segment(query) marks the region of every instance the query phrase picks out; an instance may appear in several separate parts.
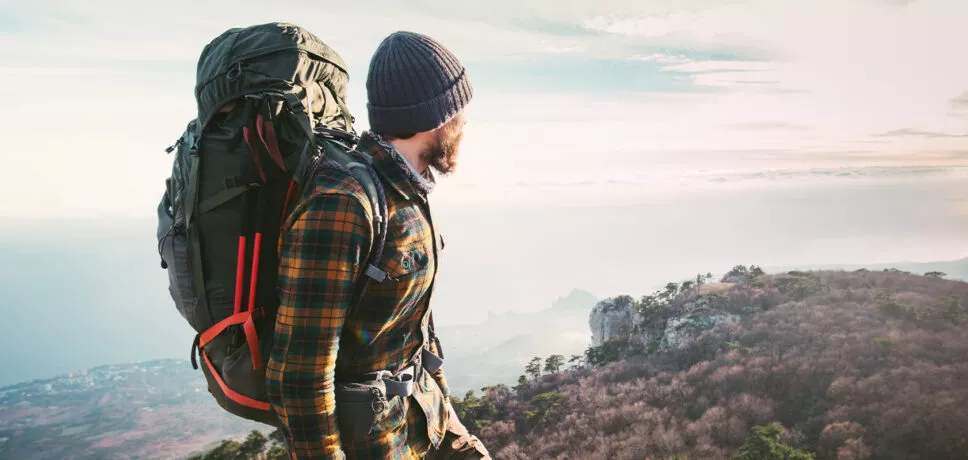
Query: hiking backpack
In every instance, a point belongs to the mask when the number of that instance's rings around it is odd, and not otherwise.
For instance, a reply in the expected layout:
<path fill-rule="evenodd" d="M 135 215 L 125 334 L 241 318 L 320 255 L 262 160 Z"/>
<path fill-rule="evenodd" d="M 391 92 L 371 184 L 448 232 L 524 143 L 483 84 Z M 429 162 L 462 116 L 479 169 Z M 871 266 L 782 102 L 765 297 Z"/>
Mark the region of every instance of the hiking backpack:
<path fill-rule="evenodd" d="M 347 168 L 366 191 L 373 209 L 375 241 L 372 261 L 381 260 L 386 228 L 386 204 L 381 184 L 366 154 L 352 150 L 357 140 L 344 100 L 348 77 L 345 64 L 338 54 L 309 32 L 292 24 L 274 23 L 231 29 L 218 36 L 203 49 L 198 63 L 195 93 L 199 113 L 168 152 L 174 152 L 172 172 L 158 208 L 158 248 L 162 268 L 168 270 L 170 294 L 180 314 L 197 333 L 190 350 L 193 368 L 201 367 L 210 391 L 220 406 L 232 414 L 278 427 L 281 422 L 272 410 L 266 394 L 265 369 L 271 350 L 278 299 L 277 276 L 282 225 L 296 202 L 311 183 L 316 170 L 329 159 Z M 357 295 L 362 295 L 367 282 L 383 273 L 370 263 Z"/>

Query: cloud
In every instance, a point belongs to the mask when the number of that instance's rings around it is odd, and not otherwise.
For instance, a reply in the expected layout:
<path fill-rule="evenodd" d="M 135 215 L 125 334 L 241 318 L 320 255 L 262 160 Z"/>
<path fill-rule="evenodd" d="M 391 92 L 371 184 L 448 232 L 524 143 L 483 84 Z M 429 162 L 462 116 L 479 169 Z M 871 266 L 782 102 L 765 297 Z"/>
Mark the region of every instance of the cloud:
<path fill-rule="evenodd" d="M 951 100 L 951 107 L 958 111 L 963 109 L 968 110 L 968 90 L 961 95 L 956 97 Z"/>
<path fill-rule="evenodd" d="M 768 62 L 758 61 L 719 61 L 707 60 L 705 61 L 687 61 L 664 67 L 663 70 L 668 71 L 691 73 L 726 72 L 769 72 L 776 69 L 775 65 Z"/>
<path fill-rule="evenodd" d="M 686 63 L 691 61 L 688 57 L 681 55 L 674 55 L 662 53 L 655 53 L 647 55 L 635 55 L 628 57 L 631 60 L 654 62 L 665 65 Z M 663 70 L 667 70 L 669 68 L 664 66 Z"/>
<path fill-rule="evenodd" d="M 957 134 L 942 132 L 921 130 L 910 128 L 902 128 L 878 134 L 875 136 L 882 137 L 912 137 L 935 138 L 963 138 L 968 137 L 968 134 Z"/>
<path fill-rule="evenodd" d="M 725 127 L 729 129 L 748 131 L 771 131 L 775 130 L 798 131 L 804 131 L 809 129 L 807 126 L 798 124 L 783 122 L 774 122 L 764 121 L 762 122 L 742 122 L 726 124 Z"/>
<path fill-rule="evenodd" d="M 544 201 L 551 197 L 569 203 L 589 202 L 599 205 L 604 202 L 615 204 L 662 197 L 707 192 L 719 192 L 741 189 L 773 190 L 791 187 L 827 187 L 840 185 L 865 183 L 892 184 L 926 181 L 937 183 L 955 184 L 968 179 L 968 166 L 878 166 L 782 167 L 779 163 L 772 162 L 754 169 L 733 170 L 719 169 L 700 171 L 657 171 L 645 172 L 616 168 L 609 170 L 591 170 L 582 175 L 536 178 L 532 176 L 504 177 L 494 180 L 442 184 L 448 191 L 438 199 L 438 203 L 467 205 L 467 200 L 493 201 L 494 197 L 513 198 L 518 204 Z M 458 190 L 467 194 L 458 199 Z"/>
<path fill-rule="evenodd" d="M 836 130 L 852 129 L 859 137 L 865 124 L 875 131 L 918 123 L 943 132 L 952 123 L 946 112 L 952 95 L 964 91 L 964 81 L 968 80 L 968 60 L 950 58 L 958 53 L 957 43 L 968 43 L 968 30 L 961 19 L 968 15 L 968 2 L 957 0 L 924 0 L 902 4 L 892 1 L 846 0 L 777 1 L 769 0 L 743 0 L 655 11 L 637 16 L 603 13 L 585 21 L 586 27 L 639 44 L 741 56 L 737 59 L 689 60 L 698 62 L 667 62 L 653 58 L 654 62 L 666 64 L 662 70 L 686 72 L 694 85 L 753 94 L 773 94 L 782 107 L 781 95 L 811 94 L 810 105 L 821 109 Z M 649 52 L 630 55 L 650 56 Z"/>
<path fill-rule="evenodd" d="M 721 91 L 744 92 L 768 92 L 774 94 L 791 94 L 807 92 L 801 89 L 785 87 L 778 71 L 777 64 L 765 61 L 709 59 L 694 59 L 681 54 L 654 53 L 647 55 L 632 55 L 629 60 L 653 62 L 659 65 L 660 72 L 679 75 L 678 79 L 698 88 L 704 88 Z"/>
<path fill-rule="evenodd" d="M 0 185 L 0 197 L 31 187 L 45 191 L 35 199 L 0 202 L 0 215 L 41 213 L 60 214 L 133 213 L 151 209 L 171 160 L 157 151 L 172 143 L 196 109 L 192 95 L 197 57 L 203 46 L 226 28 L 283 19 L 310 28 L 346 59 L 351 75 L 348 105 L 366 129 L 364 81 L 369 57 L 385 34 L 402 29 L 426 33 L 449 46 L 467 66 L 476 88 L 460 176 L 475 181 L 506 174 L 508 163 L 539 179 L 553 174 L 548 169 L 583 172 L 590 156 L 607 162 L 624 153 L 697 151 L 716 152 L 693 161 L 705 168 L 748 161 L 742 154 L 758 148 L 798 153 L 801 164 L 842 165 L 843 152 L 871 140 L 882 155 L 968 149 L 968 138 L 960 136 L 968 110 L 964 82 L 968 80 L 968 61 L 954 58 L 957 43 L 968 43 L 968 29 L 960 24 L 968 9 L 964 0 L 921 0 L 902 7 L 879 0 L 687 0 L 564 2 L 549 0 L 491 0 L 481 3 L 432 0 L 323 3 L 305 0 L 238 0 L 230 10 L 216 3 L 181 0 L 145 3 L 136 11 L 119 1 L 0 2 L 0 75 L 8 84 L 0 88 L 0 122 L 11 128 L 7 141 L 13 169 L 24 172 Z M 123 177 L 121 187 L 132 192 L 112 203 L 83 197 L 108 196 L 119 185 L 102 177 Z M 658 154 L 628 167 L 649 170 L 678 159 Z M 112 120 L 112 149 L 97 149 L 103 140 L 103 120 Z M 871 135 L 896 131 L 899 126 L 916 126 L 924 134 Z M 69 188 L 53 187 L 77 177 L 95 178 Z M 62 120 L 56 136 L 48 136 L 50 123 Z"/>

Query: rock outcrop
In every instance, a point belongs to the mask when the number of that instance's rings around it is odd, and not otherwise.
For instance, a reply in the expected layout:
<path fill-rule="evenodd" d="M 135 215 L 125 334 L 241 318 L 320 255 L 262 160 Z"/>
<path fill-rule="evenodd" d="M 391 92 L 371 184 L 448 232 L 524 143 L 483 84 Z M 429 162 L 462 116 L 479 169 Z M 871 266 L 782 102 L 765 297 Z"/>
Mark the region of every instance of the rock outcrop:
<path fill-rule="evenodd" d="M 670 318 L 666 323 L 659 349 L 670 350 L 681 350 L 692 344 L 701 333 L 712 329 L 721 323 L 730 322 L 734 323 L 740 320 L 740 316 L 727 313 L 720 313 L 707 310 L 683 316 Z"/>
<path fill-rule="evenodd" d="M 616 337 L 629 338 L 639 320 L 639 316 L 635 309 L 633 299 L 627 296 L 620 296 L 603 300 L 597 304 L 591 311 L 589 323 L 592 333 L 592 346 L 600 346 L 608 340 Z"/>
<path fill-rule="evenodd" d="M 592 334 L 592 346 L 599 346 L 612 339 L 621 339 L 649 350 L 682 350 L 692 343 L 704 332 L 712 329 L 722 323 L 735 323 L 741 321 L 740 315 L 727 312 L 713 305 L 711 300 L 705 296 L 688 295 L 679 297 L 655 313 L 642 315 L 635 302 L 629 295 L 606 299 L 598 303 L 591 312 L 589 323 Z"/>

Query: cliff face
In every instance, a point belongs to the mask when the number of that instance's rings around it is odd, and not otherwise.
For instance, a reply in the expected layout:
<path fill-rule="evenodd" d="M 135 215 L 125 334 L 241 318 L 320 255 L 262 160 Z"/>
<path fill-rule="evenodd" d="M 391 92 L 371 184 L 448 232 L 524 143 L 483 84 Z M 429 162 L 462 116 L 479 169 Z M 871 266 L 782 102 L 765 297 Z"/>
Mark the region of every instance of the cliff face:
<path fill-rule="evenodd" d="M 692 293 L 684 293 L 666 304 L 675 304 L 671 314 L 650 314 L 648 309 L 642 309 L 630 296 L 622 296 L 603 300 L 594 307 L 591 313 L 589 322 L 593 346 L 600 346 L 611 339 L 627 340 L 646 349 L 679 350 L 686 348 L 702 333 L 712 329 L 722 323 L 735 323 L 741 320 L 740 316 L 723 310 L 713 299 L 717 299 L 715 291 L 708 291 L 707 295 Z M 718 286 L 718 291 L 728 290 L 732 283 Z"/>
<path fill-rule="evenodd" d="M 700 334 L 714 328 L 721 323 L 736 323 L 740 320 L 739 316 L 727 313 L 719 313 L 708 311 L 704 311 L 688 315 L 670 318 L 666 322 L 660 342 L 660 348 L 667 350 L 681 350 L 691 345 Z"/>
<path fill-rule="evenodd" d="M 628 338 L 639 321 L 640 317 L 635 308 L 631 297 L 623 296 L 604 300 L 595 305 L 590 314 L 589 322 L 592 335 L 592 346 L 600 346 L 611 338 Z"/>

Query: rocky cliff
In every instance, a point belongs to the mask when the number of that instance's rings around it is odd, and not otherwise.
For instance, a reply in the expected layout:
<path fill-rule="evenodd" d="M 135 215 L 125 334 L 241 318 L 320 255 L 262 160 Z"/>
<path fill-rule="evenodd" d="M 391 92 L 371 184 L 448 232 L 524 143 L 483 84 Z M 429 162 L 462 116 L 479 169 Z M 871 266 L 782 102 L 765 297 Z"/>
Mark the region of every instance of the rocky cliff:
<path fill-rule="evenodd" d="M 633 299 L 627 295 L 603 300 L 594 306 L 590 314 L 590 326 L 592 333 L 592 346 L 600 346 L 611 338 L 628 338 L 632 332 L 635 325 L 642 321 L 635 307 Z"/>
<path fill-rule="evenodd" d="M 649 350 L 678 350 L 687 347 L 701 334 L 723 323 L 733 323 L 741 321 L 741 316 L 729 310 L 736 310 L 736 305 L 727 305 L 723 293 L 743 289 L 740 283 L 729 282 L 701 286 L 697 289 L 688 284 L 672 289 L 671 284 L 667 289 L 637 301 L 629 296 L 620 296 L 603 300 L 594 307 L 589 318 L 593 346 L 600 346 L 612 339 L 622 340 Z"/>

